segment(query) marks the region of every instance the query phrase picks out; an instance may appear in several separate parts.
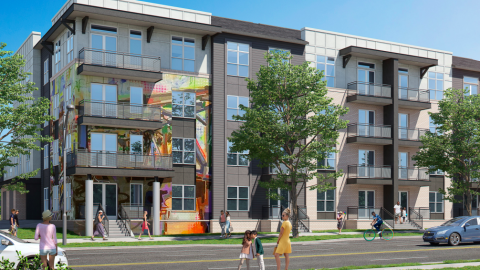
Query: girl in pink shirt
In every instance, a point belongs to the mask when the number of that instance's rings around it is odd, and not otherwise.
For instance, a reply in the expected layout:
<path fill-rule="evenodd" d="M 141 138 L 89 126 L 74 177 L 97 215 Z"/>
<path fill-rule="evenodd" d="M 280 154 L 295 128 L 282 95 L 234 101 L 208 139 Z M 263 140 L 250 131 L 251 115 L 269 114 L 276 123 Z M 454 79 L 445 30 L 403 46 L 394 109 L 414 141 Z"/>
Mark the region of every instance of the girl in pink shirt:
<path fill-rule="evenodd" d="M 40 256 L 42 263 L 42 269 L 46 269 L 47 265 L 47 257 L 49 255 L 48 262 L 50 269 L 54 269 L 55 258 L 57 254 L 58 247 L 57 246 L 56 229 L 55 225 L 50 223 L 52 217 L 52 213 L 48 210 L 47 210 L 42 213 L 43 222 L 36 225 L 35 240 L 38 240 L 40 237 Z"/>

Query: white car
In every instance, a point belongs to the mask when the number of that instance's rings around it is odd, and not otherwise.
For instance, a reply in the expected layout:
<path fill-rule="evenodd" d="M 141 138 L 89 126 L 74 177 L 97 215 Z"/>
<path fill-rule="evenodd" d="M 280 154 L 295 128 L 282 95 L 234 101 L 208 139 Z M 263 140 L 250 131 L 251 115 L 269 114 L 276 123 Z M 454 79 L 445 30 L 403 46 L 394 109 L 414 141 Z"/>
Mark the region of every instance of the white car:
<path fill-rule="evenodd" d="M 30 259 L 35 257 L 40 252 L 38 243 L 30 243 L 10 234 L 0 231 L 0 238 L 1 242 L 0 249 L 0 259 L 9 259 L 10 262 L 15 262 L 15 267 L 19 266 L 18 265 L 19 259 L 16 251 L 20 251 L 23 256 Z M 67 256 L 65 252 L 62 248 L 58 248 L 58 253 L 55 259 L 55 265 L 60 262 L 68 266 Z"/>

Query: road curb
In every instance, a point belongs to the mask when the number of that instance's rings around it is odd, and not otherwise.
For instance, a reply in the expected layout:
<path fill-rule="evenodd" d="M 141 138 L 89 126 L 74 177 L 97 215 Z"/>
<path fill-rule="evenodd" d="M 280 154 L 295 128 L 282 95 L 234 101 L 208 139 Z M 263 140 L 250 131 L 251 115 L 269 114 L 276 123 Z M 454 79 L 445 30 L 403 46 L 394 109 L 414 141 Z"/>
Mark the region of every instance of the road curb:
<path fill-rule="evenodd" d="M 453 268 L 460 268 L 470 266 L 480 266 L 480 262 L 475 262 L 473 263 L 462 263 L 448 264 L 428 265 L 408 266 L 396 267 L 378 268 L 360 269 L 363 270 L 398 270 L 411 269 L 409 270 L 418 269 L 432 269 Z"/>

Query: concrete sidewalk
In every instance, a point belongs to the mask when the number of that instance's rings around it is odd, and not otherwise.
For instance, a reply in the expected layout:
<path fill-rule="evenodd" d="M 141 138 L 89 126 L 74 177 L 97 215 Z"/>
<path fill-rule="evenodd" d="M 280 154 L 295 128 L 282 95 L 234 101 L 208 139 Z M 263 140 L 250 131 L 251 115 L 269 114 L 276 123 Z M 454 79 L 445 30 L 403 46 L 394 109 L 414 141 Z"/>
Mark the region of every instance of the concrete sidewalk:
<path fill-rule="evenodd" d="M 415 269 L 432 269 L 453 268 L 460 268 L 465 267 L 480 266 L 480 262 L 476 262 L 472 263 L 466 263 L 446 264 L 431 265 L 413 266 L 392 267 L 384 268 L 379 268 L 361 269 L 364 270 L 394 270 Z"/>

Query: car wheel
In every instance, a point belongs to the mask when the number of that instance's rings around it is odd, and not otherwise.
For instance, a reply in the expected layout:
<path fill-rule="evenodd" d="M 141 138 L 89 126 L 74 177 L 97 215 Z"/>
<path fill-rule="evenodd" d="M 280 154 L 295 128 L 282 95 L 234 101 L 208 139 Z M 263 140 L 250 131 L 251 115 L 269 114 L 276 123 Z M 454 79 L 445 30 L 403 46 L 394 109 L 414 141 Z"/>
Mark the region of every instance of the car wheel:
<path fill-rule="evenodd" d="M 456 246 L 459 245 L 460 241 L 461 241 L 460 239 L 460 235 L 457 233 L 452 233 L 449 238 L 448 240 L 448 244 L 452 246 Z"/>
<path fill-rule="evenodd" d="M 440 244 L 436 242 L 430 242 L 430 245 L 434 246 L 438 246 Z"/>

